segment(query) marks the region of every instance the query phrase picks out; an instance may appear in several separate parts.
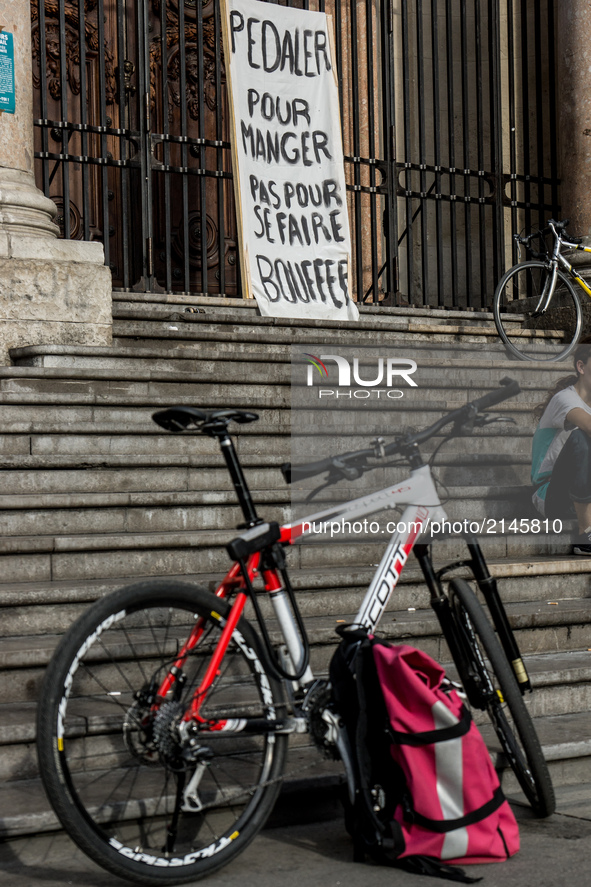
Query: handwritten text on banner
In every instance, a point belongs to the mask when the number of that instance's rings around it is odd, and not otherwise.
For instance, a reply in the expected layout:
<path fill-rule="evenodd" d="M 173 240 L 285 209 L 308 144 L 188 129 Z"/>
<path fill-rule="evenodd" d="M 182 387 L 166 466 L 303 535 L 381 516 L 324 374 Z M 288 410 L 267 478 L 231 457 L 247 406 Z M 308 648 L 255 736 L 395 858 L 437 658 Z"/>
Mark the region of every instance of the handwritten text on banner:
<path fill-rule="evenodd" d="M 233 146 L 239 186 L 238 211 L 241 234 L 243 284 L 256 299 L 262 314 L 270 316 L 354 320 L 359 316 L 350 291 L 351 246 L 346 198 L 337 86 L 329 36 L 329 21 L 326 15 L 252 0 L 225 0 L 226 58 L 230 57 L 229 74 L 233 112 Z"/>

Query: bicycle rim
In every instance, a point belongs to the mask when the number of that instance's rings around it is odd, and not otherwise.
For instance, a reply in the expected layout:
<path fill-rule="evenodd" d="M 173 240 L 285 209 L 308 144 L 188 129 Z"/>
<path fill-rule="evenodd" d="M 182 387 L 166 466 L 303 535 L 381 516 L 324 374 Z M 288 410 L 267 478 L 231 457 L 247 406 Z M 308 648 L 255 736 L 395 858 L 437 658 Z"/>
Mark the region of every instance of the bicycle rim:
<path fill-rule="evenodd" d="M 118 592 L 94 606 L 65 638 L 47 674 L 39 723 L 41 772 L 52 804 L 67 830 L 88 854 L 110 871 L 141 883 L 173 884 L 195 879 L 216 870 L 240 852 L 262 827 L 279 791 L 287 738 L 281 735 L 207 732 L 198 734 L 195 758 L 187 762 L 180 752 L 176 727 L 204 673 L 222 631 L 227 605 L 207 592 L 179 583 L 147 582 Z M 234 633 L 216 679 L 199 712 L 204 719 L 257 718 L 273 721 L 282 715 L 281 689 L 266 672 L 255 634 L 243 619 Z M 203 620 L 204 633 L 183 667 L 184 681 L 179 699 L 172 693 L 154 703 L 153 692 L 167 673 L 198 619 Z M 191 809 L 181 809 L 182 791 L 196 774 Z"/>
<path fill-rule="evenodd" d="M 559 271 L 555 290 L 547 310 L 543 313 L 536 310 L 544 301 L 543 296 L 548 291 L 552 272 L 545 263 L 532 261 L 524 263 L 509 270 L 500 281 L 495 294 L 494 307 L 494 317 L 498 333 L 510 354 L 523 360 L 556 362 L 565 359 L 575 347 L 582 328 L 582 315 L 579 303 L 573 284 Z"/>
<path fill-rule="evenodd" d="M 522 790 L 536 815 L 543 817 L 551 815 L 555 808 L 555 798 L 550 776 L 536 732 L 512 669 L 485 613 L 468 584 L 462 580 L 453 580 L 450 584 L 449 597 L 457 628 L 463 641 L 463 655 L 467 665 L 467 673 L 461 676 L 468 698 L 480 709 L 487 710 L 498 743 L 487 742 L 491 751 L 501 752 L 505 761 L 512 769 Z M 486 728 L 481 728 L 488 740 Z"/>

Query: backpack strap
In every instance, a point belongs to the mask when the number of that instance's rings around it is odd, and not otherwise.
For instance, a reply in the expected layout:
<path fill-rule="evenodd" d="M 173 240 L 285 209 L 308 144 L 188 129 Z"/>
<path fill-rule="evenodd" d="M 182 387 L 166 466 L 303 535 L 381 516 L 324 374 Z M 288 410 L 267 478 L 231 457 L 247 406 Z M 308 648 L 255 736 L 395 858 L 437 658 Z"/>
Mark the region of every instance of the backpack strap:
<path fill-rule="evenodd" d="M 462 868 L 446 864 L 435 858 L 422 855 L 415 855 L 402 858 L 396 862 L 396 866 L 408 872 L 432 877 L 436 877 L 466 884 L 473 884 L 482 880 L 482 877 L 475 877 L 467 875 Z"/>
<path fill-rule="evenodd" d="M 462 817 L 451 820 L 436 820 L 425 817 L 413 810 L 407 797 L 406 799 L 404 816 L 405 820 L 423 827 L 437 833 L 446 833 L 461 828 L 467 827 L 486 818 L 501 806 L 506 800 L 500 785 L 495 791 L 490 801 Z"/>
<path fill-rule="evenodd" d="M 472 718 L 468 709 L 463 706 L 460 720 L 455 724 L 448 727 L 430 731 L 411 733 L 396 731 L 391 728 L 388 731 L 392 741 L 398 744 L 417 747 L 423 745 L 446 741 L 460 737 L 469 732 L 471 726 Z"/>

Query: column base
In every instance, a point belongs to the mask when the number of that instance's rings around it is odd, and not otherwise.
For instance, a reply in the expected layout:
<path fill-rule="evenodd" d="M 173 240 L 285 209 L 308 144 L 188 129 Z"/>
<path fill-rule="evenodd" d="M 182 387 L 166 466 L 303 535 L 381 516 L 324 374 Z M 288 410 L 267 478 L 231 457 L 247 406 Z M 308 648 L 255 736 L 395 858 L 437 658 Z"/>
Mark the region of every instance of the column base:
<path fill-rule="evenodd" d="M 110 345 L 112 341 L 112 280 L 110 271 L 104 264 L 103 244 L 83 241 L 68 241 L 46 236 L 25 236 L 8 233 L 0 227 L 0 365 L 11 366 L 9 348 L 41 344 L 50 345 L 61 344 Z"/>
<path fill-rule="evenodd" d="M 33 174 L 22 170 L 0 167 L 0 232 L 9 232 L 16 236 L 41 236 L 57 238 L 60 230 L 53 220 L 57 213 L 56 205 L 36 187 Z"/>

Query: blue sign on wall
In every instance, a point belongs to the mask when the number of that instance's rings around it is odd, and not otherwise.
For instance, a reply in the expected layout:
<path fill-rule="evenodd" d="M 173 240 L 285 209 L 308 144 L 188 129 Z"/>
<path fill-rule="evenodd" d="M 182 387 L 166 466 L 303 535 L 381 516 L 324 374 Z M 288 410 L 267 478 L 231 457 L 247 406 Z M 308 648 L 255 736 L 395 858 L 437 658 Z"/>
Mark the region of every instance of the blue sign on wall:
<path fill-rule="evenodd" d="M 14 66 L 14 55 L 13 34 L 8 32 L 0 31 L 0 111 L 4 111 L 10 113 L 15 113 L 15 89 Z"/>

